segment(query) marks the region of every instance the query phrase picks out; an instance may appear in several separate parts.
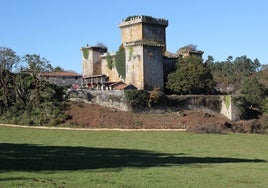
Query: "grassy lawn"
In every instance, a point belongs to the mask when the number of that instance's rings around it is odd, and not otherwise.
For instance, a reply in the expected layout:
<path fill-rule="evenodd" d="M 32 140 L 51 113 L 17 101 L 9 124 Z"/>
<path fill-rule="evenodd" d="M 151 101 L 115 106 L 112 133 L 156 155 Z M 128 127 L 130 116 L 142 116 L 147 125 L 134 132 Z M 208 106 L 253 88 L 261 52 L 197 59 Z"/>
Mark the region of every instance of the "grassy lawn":
<path fill-rule="evenodd" d="M 239 187 L 268 187 L 268 135 L 243 134 L 209 135 L 194 134 L 175 132 L 128 132 L 106 131 L 81 131 L 59 130 L 46 130 L 0 127 L 0 187 L 116 187 Z"/>

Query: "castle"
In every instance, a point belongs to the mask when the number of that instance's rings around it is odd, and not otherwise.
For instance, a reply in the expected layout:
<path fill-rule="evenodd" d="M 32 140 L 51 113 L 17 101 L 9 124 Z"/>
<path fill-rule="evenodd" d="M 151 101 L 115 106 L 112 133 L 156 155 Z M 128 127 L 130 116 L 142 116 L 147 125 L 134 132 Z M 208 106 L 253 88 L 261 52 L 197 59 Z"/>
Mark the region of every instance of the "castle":
<path fill-rule="evenodd" d="M 203 52 L 183 49 L 174 54 L 170 53 L 166 51 L 166 28 L 168 25 L 168 20 L 164 19 L 147 16 L 130 16 L 123 20 L 119 25 L 121 31 L 121 35 L 123 55 L 120 60 L 118 53 L 109 53 L 106 47 L 101 45 L 97 46 L 87 46 L 81 48 L 82 54 L 82 65 L 83 85 L 88 88 L 102 90 L 113 90 L 116 86 L 120 89 L 133 88 L 149 90 L 153 90 L 155 88 L 164 89 L 164 84 L 166 81 L 167 75 L 172 71 L 179 56 L 185 56 L 193 54 L 202 56 Z"/>

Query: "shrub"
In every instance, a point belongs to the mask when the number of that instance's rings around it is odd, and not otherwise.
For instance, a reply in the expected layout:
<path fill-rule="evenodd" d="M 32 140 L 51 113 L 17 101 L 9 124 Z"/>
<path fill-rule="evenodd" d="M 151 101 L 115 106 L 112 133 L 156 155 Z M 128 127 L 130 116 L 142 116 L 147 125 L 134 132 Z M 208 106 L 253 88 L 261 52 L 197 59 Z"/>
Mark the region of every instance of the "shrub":
<path fill-rule="evenodd" d="M 233 124 L 232 128 L 234 132 L 239 133 L 255 133 L 262 134 L 267 133 L 267 127 L 264 123 L 263 125 L 262 122 L 264 120 L 268 120 L 268 118 L 266 117 L 262 117 L 265 119 L 258 120 L 259 119 L 254 119 L 246 121 L 242 121 L 234 123 Z"/>
<path fill-rule="evenodd" d="M 234 103 L 238 108 L 241 113 L 240 118 L 243 119 L 248 119 L 248 107 L 249 105 L 245 98 L 240 96 L 241 97 L 234 97 L 233 100 Z"/>
<path fill-rule="evenodd" d="M 217 126 L 217 124 L 213 123 L 207 123 L 209 124 L 201 125 L 197 130 L 197 132 L 201 133 L 210 134 L 221 134 L 222 132 L 222 131 L 221 127 Z"/>
<path fill-rule="evenodd" d="M 166 105 L 167 98 L 165 94 L 162 92 L 161 92 L 159 88 L 155 88 L 154 90 L 150 92 L 148 103 L 149 107 L 151 107 Z"/>
<path fill-rule="evenodd" d="M 268 114 L 266 113 L 262 115 L 259 122 L 260 122 L 260 127 L 261 133 L 268 133 Z"/>
<path fill-rule="evenodd" d="M 125 93 L 125 97 L 127 102 L 130 106 L 135 108 L 138 107 L 148 107 L 149 93 L 147 91 L 143 90 L 125 90 L 124 93 Z"/>

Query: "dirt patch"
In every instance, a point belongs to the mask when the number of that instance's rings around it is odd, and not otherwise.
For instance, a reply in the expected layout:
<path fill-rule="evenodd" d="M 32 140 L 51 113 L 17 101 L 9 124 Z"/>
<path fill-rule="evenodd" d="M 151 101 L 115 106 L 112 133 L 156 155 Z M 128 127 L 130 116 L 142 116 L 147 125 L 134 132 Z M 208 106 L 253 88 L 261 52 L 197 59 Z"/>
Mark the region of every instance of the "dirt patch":
<path fill-rule="evenodd" d="M 95 104 L 75 103 L 71 103 L 70 108 L 66 111 L 72 118 L 66 122 L 73 127 L 94 128 L 109 128 L 132 129 L 187 129 L 191 131 L 195 132 L 200 129 L 200 126 L 211 126 L 222 127 L 228 122 L 227 118 L 220 115 L 214 115 L 197 111 L 170 112 L 162 113 L 138 113 L 124 112 L 119 110 L 103 107 Z"/>

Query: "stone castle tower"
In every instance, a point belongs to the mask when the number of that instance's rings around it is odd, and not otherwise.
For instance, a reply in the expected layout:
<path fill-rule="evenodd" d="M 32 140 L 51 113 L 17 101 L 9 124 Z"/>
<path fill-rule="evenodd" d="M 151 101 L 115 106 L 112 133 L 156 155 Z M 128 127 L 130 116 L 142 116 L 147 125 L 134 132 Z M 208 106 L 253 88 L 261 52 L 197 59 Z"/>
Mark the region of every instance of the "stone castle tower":
<path fill-rule="evenodd" d="M 82 68 L 83 72 L 82 74 L 84 78 L 86 77 L 90 77 L 96 75 L 100 75 L 102 74 L 101 65 L 101 55 L 107 52 L 107 48 L 99 46 L 90 47 L 88 46 L 86 47 L 84 47 L 81 49 L 82 53 Z"/>
<path fill-rule="evenodd" d="M 168 21 L 163 19 L 158 19 L 147 16 L 132 16 L 134 17 L 129 17 L 121 22 L 119 26 L 121 29 L 122 43 L 125 49 L 126 59 L 126 75 L 125 82 L 133 85 L 140 89 L 144 89 L 151 90 L 155 88 L 159 88 L 163 89 L 164 84 L 163 67 L 163 54 L 166 50 L 166 34 L 165 29 L 168 25 Z"/>

